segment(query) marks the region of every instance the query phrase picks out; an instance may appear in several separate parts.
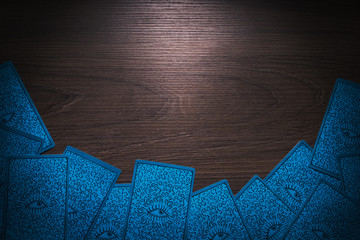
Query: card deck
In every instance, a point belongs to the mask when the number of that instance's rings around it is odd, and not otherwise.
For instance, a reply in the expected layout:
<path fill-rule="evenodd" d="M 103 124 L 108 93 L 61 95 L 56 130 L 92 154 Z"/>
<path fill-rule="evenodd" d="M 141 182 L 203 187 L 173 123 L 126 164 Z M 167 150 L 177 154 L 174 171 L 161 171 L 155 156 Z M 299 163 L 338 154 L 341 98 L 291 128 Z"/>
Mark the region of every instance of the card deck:
<path fill-rule="evenodd" d="M 248 228 L 252 239 L 281 239 L 292 218 L 295 216 L 294 212 L 282 201 L 280 197 L 271 190 L 259 177 L 255 175 L 243 188 L 235 197 L 235 200 L 244 219 L 244 222 Z"/>
<path fill-rule="evenodd" d="M 0 125 L 0 197 L 0 237 L 3 233 L 3 212 L 5 207 L 5 203 L 6 185 L 5 187 L 6 179 L 6 174 L 7 164 L 6 157 L 8 156 L 19 155 L 38 154 L 43 145 L 44 141 L 40 138 L 36 137 L 12 128 Z"/>
<path fill-rule="evenodd" d="M 304 205 L 302 209 L 293 220 L 286 232 L 286 239 L 292 240 L 295 239 L 349 239 L 359 239 L 360 233 L 360 207 L 346 197 L 332 186 L 327 183 L 323 180 L 320 180 L 317 184 L 314 190 Z"/>
<path fill-rule="evenodd" d="M 243 219 L 236 204 L 231 190 L 226 180 L 222 180 L 205 188 L 193 193 L 191 197 L 189 212 L 187 218 L 186 239 L 235 239 L 233 240 L 242 239 L 250 239 L 249 234 L 244 224 Z"/>
<path fill-rule="evenodd" d="M 343 79 L 338 79 L 333 92 L 320 130 L 313 152 L 311 167 L 335 177 L 340 178 L 340 170 L 338 165 L 336 159 L 339 154 L 351 154 L 358 153 L 360 150 L 360 85 Z"/>
<path fill-rule="evenodd" d="M 44 155 L 42 156 L 31 156 L 9 157 L 8 162 L 7 184 L 6 205 L 4 226 L 5 228 L 5 234 L 4 239 L 16 239 L 37 240 L 41 239 L 56 240 L 60 240 L 67 239 L 66 234 L 66 215 L 68 164 L 67 157 L 62 155 Z"/>
<path fill-rule="evenodd" d="M 54 143 L 38 112 L 31 99 L 13 65 L 12 62 L 7 62 L 0 65 L 0 120 L 1 124 L 12 127 L 40 138 L 44 140 L 44 143 L 41 150 L 43 152 L 53 147 Z"/>
<path fill-rule="evenodd" d="M 78 240 L 87 239 L 272 239 L 359 239 L 360 232 L 360 85 L 338 78 L 313 150 L 306 142 L 300 141 L 267 177 L 263 181 L 255 175 L 238 194 L 234 197 L 227 181 L 223 180 L 192 194 L 195 170 L 191 168 L 141 160 L 136 161 L 132 184 L 114 184 L 120 174 L 120 170 L 100 160 L 69 146 L 65 150 L 64 155 L 37 155 L 53 147 L 54 143 L 12 63 L 8 62 L 0 65 L 0 227 L 2 239 L 47 239 L 51 240 L 64 239 Z"/>
<path fill-rule="evenodd" d="M 112 189 L 104 205 L 100 211 L 85 239 L 90 240 L 107 239 L 118 240 L 123 239 L 124 235 L 126 216 L 128 210 L 131 188 L 131 184 L 116 184 Z"/>
<path fill-rule="evenodd" d="M 72 147 L 68 146 L 63 153 L 69 157 L 69 187 L 68 191 L 69 195 L 68 208 L 68 238 L 72 240 L 83 239 L 91 226 L 97 214 L 114 185 L 120 174 L 120 170 L 100 160 Z"/>
<path fill-rule="evenodd" d="M 127 223 L 125 239 L 170 239 L 175 240 L 184 238 L 185 225 L 189 202 L 191 192 L 192 192 L 195 170 L 191 168 L 168 164 L 163 163 L 159 163 L 141 160 L 136 160 L 133 178 L 129 211 L 127 215 Z"/>
<path fill-rule="evenodd" d="M 279 195 L 286 204 L 292 208 L 295 212 L 299 211 L 313 189 L 318 180 L 322 178 L 340 188 L 341 186 L 341 181 L 326 174 L 324 174 L 309 167 L 312 156 L 312 148 L 304 141 L 300 141 L 272 171 L 264 180 L 264 181 L 273 191 Z"/>

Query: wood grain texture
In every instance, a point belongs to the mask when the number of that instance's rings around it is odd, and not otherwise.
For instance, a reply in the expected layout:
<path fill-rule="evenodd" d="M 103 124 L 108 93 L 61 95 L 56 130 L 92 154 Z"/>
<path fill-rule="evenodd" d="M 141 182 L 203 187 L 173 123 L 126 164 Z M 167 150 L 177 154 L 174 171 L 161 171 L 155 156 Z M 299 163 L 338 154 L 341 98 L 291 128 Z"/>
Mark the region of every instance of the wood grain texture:
<path fill-rule="evenodd" d="M 359 39 L 360 21 L 354 6 L 326 1 L 298 3 L 290 1 L 130 1 L 107 1 L 38 2 L 24 3 L 13 1 L 0 3 L 0 62 L 12 60 L 57 145 L 47 153 L 62 153 L 67 145 L 74 146 L 123 170 L 118 182 L 130 182 L 135 159 L 144 159 L 188 166 L 196 169 L 194 191 L 224 178 L 228 179 L 234 193 L 238 192 L 255 173 L 264 178 L 300 139 L 304 139 L 313 147 L 336 79 L 340 77 L 360 83 L 360 54 Z"/>

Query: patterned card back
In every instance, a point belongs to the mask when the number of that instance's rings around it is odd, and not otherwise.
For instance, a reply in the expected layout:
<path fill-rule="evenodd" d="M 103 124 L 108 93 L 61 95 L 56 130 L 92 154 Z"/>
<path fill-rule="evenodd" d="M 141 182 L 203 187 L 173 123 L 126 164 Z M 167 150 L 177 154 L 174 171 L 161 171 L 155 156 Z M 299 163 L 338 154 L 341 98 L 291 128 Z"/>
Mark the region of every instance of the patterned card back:
<path fill-rule="evenodd" d="M 128 210 L 130 197 L 131 188 L 131 184 L 116 184 L 112 189 L 107 200 L 102 208 L 91 229 L 85 238 L 87 240 L 93 240 L 106 239 L 119 240 L 123 239 L 124 236 L 126 216 Z"/>
<path fill-rule="evenodd" d="M 340 178 L 340 169 L 336 160 L 338 155 L 359 153 L 360 149 L 360 84 L 353 83 L 342 79 L 338 79 L 333 92 L 315 145 L 311 164 L 313 168 L 326 173 L 335 177 Z"/>
<path fill-rule="evenodd" d="M 312 148 L 304 141 L 300 141 L 291 151 L 274 169 L 264 180 L 264 181 L 273 191 L 279 195 L 286 204 L 292 208 L 295 212 L 299 211 L 301 207 L 309 196 L 318 180 L 322 178 L 339 187 L 341 186 L 341 181 L 326 174 L 324 174 L 309 167 L 312 156 Z"/>
<path fill-rule="evenodd" d="M 67 239 L 66 234 L 66 211 L 67 193 L 68 161 L 66 156 L 60 155 L 45 155 L 41 156 L 32 156 L 12 157 L 8 159 L 8 170 L 6 202 L 7 207 L 5 213 L 5 235 L 4 239 L 16 239 L 37 240 L 41 239 L 56 240 L 60 240 Z"/>
<path fill-rule="evenodd" d="M 5 207 L 6 181 L 6 176 L 7 162 L 6 157 L 9 156 L 21 155 L 34 154 L 38 154 L 43 145 L 44 141 L 39 138 L 9 127 L 4 126 L 0 124 L 0 197 L 0 234 L 4 234 L 3 231 L 3 212 Z"/>
<path fill-rule="evenodd" d="M 340 193 L 332 186 L 320 179 L 313 192 L 301 210 L 294 219 L 288 229 L 285 239 L 293 240 L 294 239 L 340 239 L 355 240 L 359 239 L 360 233 L 360 207 Z"/>
<path fill-rule="evenodd" d="M 125 239 L 170 239 L 175 240 L 184 238 L 185 226 L 186 219 L 190 197 L 192 191 L 195 171 L 191 168 L 174 165 L 141 160 L 137 160 L 135 166 L 132 185 L 131 201 L 128 216 Z"/>
<path fill-rule="evenodd" d="M 7 62 L 0 65 L 0 120 L 1 124 L 12 127 L 40 138 L 44 140 L 44 143 L 41 150 L 43 152 L 53 147 L 54 143 L 38 112 L 24 86 L 12 63 L 11 62 Z"/>
<path fill-rule="evenodd" d="M 120 170 L 106 163 L 87 154 L 72 147 L 68 146 L 63 153 L 69 157 L 69 182 L 68 221 L 68 237 L 72 240 L 82 240 L 91 227 L 91 225 L 108 195 L 113 187 L 120 174 Z"/>
<path fill-rule="evenodd" d="M 341 156 L 338 158 L 341 171 L 342 187 L 346 194 L 352 199 L 359 204 L 360 204 L 360 154 L 355 154 L 357 155 L 345 155 Z"/>
<path fill-rule="evenodd" d="M 216 240 L 225 239 L 250 239 L 248 232 L 243 222 L 243 220 L 234 200 L 232 192 L 226 180 L 223 180 L 198 191 L 192 194 L 188 216 L 187 220 L 186 239 L 218 239 Z"/>
<path fill-rule="evenodd" d="M 255 175 L 241 191 L 236 195 L 235 200 L 244 219 L 244 221 L 249 230 L 252 239 L 282 239 L 285 230 L 295 215 L 291 208 L 286 205 L 259 177 Z"/>

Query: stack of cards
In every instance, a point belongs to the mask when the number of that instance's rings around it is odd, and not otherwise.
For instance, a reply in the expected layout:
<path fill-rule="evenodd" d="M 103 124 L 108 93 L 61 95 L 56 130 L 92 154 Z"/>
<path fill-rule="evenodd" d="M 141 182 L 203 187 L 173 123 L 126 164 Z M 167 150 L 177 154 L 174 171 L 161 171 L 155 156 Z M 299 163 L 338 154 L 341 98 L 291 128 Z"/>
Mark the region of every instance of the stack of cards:
<path fill-rule="evenodd" d="M 72 147 L 68 146 L 62 155 L 47 155 L 41 154 L 55 145 L 11 62 L 0 64 L 0 223 L 1 239 L 22 239 L 26 240 L 57 239 L 81 240 L 122 239 L 236 239 L 359 239 L 360 233 L 360 85 L 341 79 L 337 81 L 315 145 L 314 150 L 304 141 L 300 141 L 284 158 L 264 180 L 257 176 L 253 177 L 235 197 L 227 181 L 223 180 L 193 193 L 195 172 L 192 168 L 168 164 L 137 160 L 135 164 L 132 184 L 116 184 L 120 170 L 92 156 Z"/>

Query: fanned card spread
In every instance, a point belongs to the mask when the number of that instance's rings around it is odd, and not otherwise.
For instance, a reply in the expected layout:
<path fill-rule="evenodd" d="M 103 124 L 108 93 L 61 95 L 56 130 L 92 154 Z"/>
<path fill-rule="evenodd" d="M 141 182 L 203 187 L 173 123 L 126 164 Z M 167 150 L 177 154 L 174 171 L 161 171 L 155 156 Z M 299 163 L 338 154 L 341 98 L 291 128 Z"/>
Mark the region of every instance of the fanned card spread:
<path fill-rule="evenodd" d="M 116 184 L 112 189 L 104 205 L 100 211 L 85 239 L 90 240 L 107 239 L 118 240 L 123 239 L 124 235 L 125 228 L 126 222 L 126 216 L 129 204 L 131 188 L 131 184 Z"/>
<path fill-rule="evenodd" d="M 314 149 L 311 163 L 313 168 L 335 177 L 340 178 L 340 169 L 337 160 L 336 161 L 338 155 L 360 153 L 360 85 L 343 79 L 338 79 L 335 86 L 318 136 Z"/>
<path fill-rule="evenodd" d="M 12 157 L 8 158 L 7 191 L 6 198 L 5 225 L 5 234 L 4 239 L 16 239 L 37 240 L 41 239 L 58 240 L 67 239 L 66 234 L 66 215 L 68 164 L 68 160 L 66 156 L 62 155 L 45 155 L 41 156 L 30 156 Z"/>
<path fill-rule="evenodd" d="M 69 196 L 68 207 L 68 238 L 72 240 L 83 239 L 87 233 L 97 214 L 114 185 L 120 174 L 120 170 L 100 160 L 85 153 L 70 146 L 69 146 L 64 150 L 64 155 L 67 155 L 69 159 L 69 183 L 68 192 Z"/>
<path fill-rule="evenodd" d="M 125 235 L 125 239 L 184 239 L 185 225 L 189 202 L 193 186 L 195 170 L 191 168 L 174 165 L 141 160 L 137 160 L 135 166 L 133 177 L 131 197 L 130 205 L 127 220 L 127 227 Z"/>
<path fill-rule="evenodd" d="M 3 212 L 5 208 L 6 180 L 6 176 L 7 162 L 6 157 L 16 155 L 34 154 L 38 154 L 43 145 L 43 140 L 39 138 L 20 131 L 6 126 L 0 125 L 0 197 L 0 234 L 3 234 Z"/>
<path fill-rule="evenodd" d="M 186 234 L 186 239 L 214 239 L 218 240 L 223 239 L 250 239 L 248 232 L 244 224 L 243 219 L 237 207 L 231 190 L 226 180 L 223 180 L 207 187 L 192 194 L 187 221 Z"/>
<path fill-rule="evenodd" d="M 1 124 L 12 127 L 40 138 L 44 140 L 44 143 L 41 150 L 43 152 L 53 147 L 54 143 L 38 112 L 33 103 L 20 78 L 11 62 L 7 62 L 0 65 L 0 120 Z"/>
<path fill-rule="evenodd" d="M 1 239 L 12 240 L 101 240 L 110 239 L 115 240 L 180 239 L 193 240 L 288 239 L 359 239 L 360 231 L 360 85 L 341 79 L 337 81 L 313 150 L 303 139 L 298 143 L 263 180 L 255 176 L 234 196 L 226 179 L 193 193 L 195 169 L 188 167 L 142 160 L 136 160 L 131 184 L 116 184 L 120 170 L 84 152 L 68 146 L 62 155 L 39 155 L 55 145 L 11 62 L 0 64 L 0 221 Z"/>

